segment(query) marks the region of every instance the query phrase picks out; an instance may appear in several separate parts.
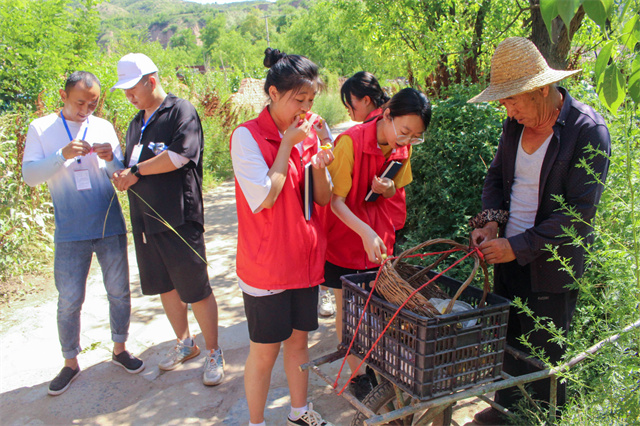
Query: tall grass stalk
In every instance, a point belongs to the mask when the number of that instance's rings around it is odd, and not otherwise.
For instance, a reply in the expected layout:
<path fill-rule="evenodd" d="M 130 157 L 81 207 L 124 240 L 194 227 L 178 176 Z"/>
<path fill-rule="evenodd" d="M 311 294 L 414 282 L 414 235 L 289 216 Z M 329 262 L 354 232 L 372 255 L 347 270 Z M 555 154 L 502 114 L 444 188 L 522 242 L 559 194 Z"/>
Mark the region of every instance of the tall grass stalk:
<path fill-rule="evenodd" d="M 128 190 L 141 200 L 144 204 L 156 214 L 156 216 L 148 215 L 151 217 L 159 221 L 180 238 L 207 266 L 209 266 L 208 262 L 176 231 L 158 212 L 148 203 L 136 192 L 130 188 Z"/>

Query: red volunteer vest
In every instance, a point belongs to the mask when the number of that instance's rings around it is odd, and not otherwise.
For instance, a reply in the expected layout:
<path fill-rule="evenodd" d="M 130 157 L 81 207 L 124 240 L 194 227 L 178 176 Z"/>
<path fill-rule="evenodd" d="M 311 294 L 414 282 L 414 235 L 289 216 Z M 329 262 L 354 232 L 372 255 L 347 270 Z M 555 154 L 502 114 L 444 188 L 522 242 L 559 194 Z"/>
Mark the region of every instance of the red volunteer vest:
<path fill-rule="evenodd" d="M 355 215 L 369 225 L 385 243 L 388 255 L 392 256 L 395 240 L 394 226 L 388 210 L 389 206 L 388 200 L 381 196 L 374 202 L 368 202 L 364 200 L 374 176 L 378 174 L 386 160 L 377 142 L 376 125 L 381 116 L 371 121 L 355 126 L 343 133 L 353 140 L 354 164 L 352 174 L 352 187 L 345 200 L 346 204 Z M 343 223 L 332 211 L 327 211 L 326 225 L 328 241 L 327 252 L 327 260 L 336 265 L 347 268 L 361 270 L 379 267 L 379 265 L 369 261 L 360 236 Z M 410 152 L 408 147 L 400 147 L 390 154 L 389 159 L 401 161 L 409 158 Z"/>
<path fill-rule="evenodd" d="M 388 205 L 387 208 L 393 222 L 396 231 L 404 228 L 406 220 L 407 215 L 406 204 L 406 195 L 405 188 L 398 188 L 394 196 L 386 200 Z"/>
<path fill-rule="evenodd" d="M 405 225 L 407 215 L 406 208 L 406 194 L 404 188 L 399 188 L 394 196 L 386 200 L 388 203 L 388 210 L 393 222 L 396 231 L 402 229 Z M 382 114 L 382 108 L 377 108 L 368 114 L 365 120 L 367 122 Z"/>
<path fill-rule="evenodd" d="M 304 151 L 301 159 L 298 149 L 292 149 L 285 184 L 273 207 L 254 214 L 249 206 L 236 178 L 235 181 L 238 224 L 238 238 L 236 264 L 238 276 L 248 285 L 262 289 L 291 289 L 311 287 L 324 282 L 324 264 L 326 248 L 326 236 L 319 218 L 315 211 L 309 223 L 305 220 L 303 212 L 302 188 L 304 183 L 304 172 L 302 161 L 308 162 L 318 149 L 317 138 L 314 131 L 312 135 L 303 141 Z M 258 117 L 241 125 L 249 130 L 256 141 L 268 167 L 272 166 L 278 151 L 281 140 L 278 130 L 266 106 Z"/>
<path fill-rule="evenodd" d="M 370 121 L 379 116 L 382 115 L 383 111 L 382 108 L 377 108 L 373 110 L 366 116 L 364 123 Z"/>

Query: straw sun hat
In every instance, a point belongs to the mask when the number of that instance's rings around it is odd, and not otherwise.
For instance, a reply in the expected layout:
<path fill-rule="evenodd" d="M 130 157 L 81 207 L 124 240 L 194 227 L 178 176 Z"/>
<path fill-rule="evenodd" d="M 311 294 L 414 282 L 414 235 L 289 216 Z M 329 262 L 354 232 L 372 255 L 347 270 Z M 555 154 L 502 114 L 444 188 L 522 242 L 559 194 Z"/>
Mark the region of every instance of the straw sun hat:
<path fill-rule="evenodd" d="M 491 63 L 490 85 L 478 95 L 468 101 L 469 103 L 493 101 L 534 90 L 559 81 L 582 70 L 575 70 L 567 71 L 551 69 L 544 58 L 533 43 L 528 39 L 520 37 L 512 37 L 504 40 L 497 47 L 493 55 Z"/>

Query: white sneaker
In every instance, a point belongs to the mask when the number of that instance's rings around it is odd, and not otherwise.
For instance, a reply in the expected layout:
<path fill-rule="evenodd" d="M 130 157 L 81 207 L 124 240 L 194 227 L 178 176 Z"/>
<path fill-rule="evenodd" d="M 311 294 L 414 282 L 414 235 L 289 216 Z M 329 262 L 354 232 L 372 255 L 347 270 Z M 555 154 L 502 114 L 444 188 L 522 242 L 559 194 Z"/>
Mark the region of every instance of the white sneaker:
<path fill-rule="evenodd" d="M 321 415 L 317 412 L 313 410 L 313 405 L 309 402 L 308 409 L 300 418 L 296 420 L 292 420 L 287 416 L 287 425 L 290 426 L 334 426 L 333 424 L 322 419 Z"/>
<path fill-rule="evenodd" d="M 200 350 L 194 341 L 193 346 L 189 346 L 177 338 L 176 346 L 167 352 L 164 359 L 160 362 L 158 366 L 160 370 L 168 371 L 176 368 L 180 364 L 199 355 L 200 354 Z"/>
<path fill-rule="evenodd" d="M 222 349 L 221 348 L 210 352 L 205 359 L 203 371 L 203 383 L 208 386 L 217 385 L 221 383 L 224 377 L 224 361 Z"/>
<path fill-rule="evenodd" d="M 320 290 L 319 295 L 318 312 L 320 316 L 327 317 L 332 316 L 335 312 L 335 307 L 331 293 L 329 290 Z"/>

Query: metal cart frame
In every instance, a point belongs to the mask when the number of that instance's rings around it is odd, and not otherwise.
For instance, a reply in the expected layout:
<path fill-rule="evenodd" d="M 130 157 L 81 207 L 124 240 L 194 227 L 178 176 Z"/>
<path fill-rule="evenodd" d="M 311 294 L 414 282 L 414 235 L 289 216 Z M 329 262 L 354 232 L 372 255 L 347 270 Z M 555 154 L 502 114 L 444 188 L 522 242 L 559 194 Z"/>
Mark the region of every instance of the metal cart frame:
<path fill-rule="evenodd" d="M 551 409 L 550 414 L 553 418 L 557 401 L 557 376 L 598 352 L 605 345 L 616 341 L 625 333 L 640 326 L 640 319 L 625 328 L 619 333 L 601 341 L 576 356 L 569 361 L 554 368 L 549 368 L 540 361 L 514 348 L 507 346 L 506 351 L 517 358 L 525 361 L 541 369 L 540 371 L 515 377 L 502 372 L 502 378 L 492 382 L 478 385 L 446 395 L 438 397 L 425 401 L 419 401 L 390 412 L 378 415 L 346 389 L 341 396 L 348 400 L 354 407 L 369 419 L 365 421 L 366 425 L 381 425 L 421 412 L 426 412 L 413 425 L 426 425 L 442 412 L 457 402 L 469 398 L 478 397 L 506 415 L 513 416 L 508 410 L 486 397 L 487 393 L 512 387 L 517 386 L 529 400 L 535 403 L 525 390 L 523 386 L 527 383 L 550 378 Z M 300 366 L 301 370 L 308 370 L 312 371 L 333 388 L 333 379 L 321 371 L 319 367 L 343 358 L 346 354 L 346 348 L 341 344 L 337 351 L 314 360 Z M 401 395 L 398 387 L 394 385 L 397 394 Z M 333 390 L 337 395 L 337 390 Z"/>

